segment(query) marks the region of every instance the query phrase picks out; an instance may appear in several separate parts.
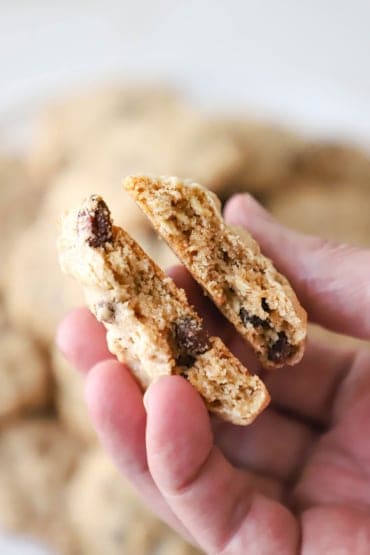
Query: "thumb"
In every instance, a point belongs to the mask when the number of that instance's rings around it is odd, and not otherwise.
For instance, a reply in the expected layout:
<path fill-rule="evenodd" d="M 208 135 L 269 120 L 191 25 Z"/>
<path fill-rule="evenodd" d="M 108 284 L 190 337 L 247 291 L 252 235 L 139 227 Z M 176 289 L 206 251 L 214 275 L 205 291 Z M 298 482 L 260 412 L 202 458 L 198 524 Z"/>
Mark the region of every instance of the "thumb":
<path fill-rule="evenodd" d="M 307 311 L 311 320 L 334 331 L 365 339 L 370 339 L 370 251 L 343 244 L 336 244 L 314 236 L 308 236 L 286 228 L 280 224 L 248 194 L 240 194 L 230 199 L 225 208 L 225 218 L 228 223 L 246 228 L 260 244 L 262 252 L 273 260 L 279 271 L 286 275 L 291 282 L 301 302 Z"/>

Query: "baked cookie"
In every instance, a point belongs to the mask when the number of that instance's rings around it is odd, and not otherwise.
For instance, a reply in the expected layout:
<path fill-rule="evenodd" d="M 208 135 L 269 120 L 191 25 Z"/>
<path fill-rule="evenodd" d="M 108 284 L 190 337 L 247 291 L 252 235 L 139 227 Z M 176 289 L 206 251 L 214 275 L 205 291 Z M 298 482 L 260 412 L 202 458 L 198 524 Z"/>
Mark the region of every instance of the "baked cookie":
<path fill-rule="evenodd" d="M 143 251 L 139 246 L 123 229 L 113 226 L 108 207 L 100 197 L 94 195 L 85 201 L 81 208 L 67 213 L 62 222 L 62 229 L 58 242 L 60 261 L 63 271 L 75 277 L 83 286 L 89 308 L 107 329 L 108 346 L 120 361 L 127 362 L 143 387 L 162 375 L 179 374 L 184 376 L 201 394 L 209 410 L 236 424 L 248 424 L 264 409 L 269 399 L 265 386 L 257 376 L 252 376 L 228 350 L 219 338 L 206 336 L 202 321 L 187 301 L 184 291 L 178 288 Z"/>
<path fill-rule="evenodd" d="M 52 353 L 52 368 L 55 381 L 55 400 L 59 418 L 68 429 L 70 433 L 87 444 L 96 443 L 97 437 L 90 420 L 84 399 L 83 384 L 83 376 L 74 370 L 55 346 Z"/>
<path fill-rule="evenodd" d="M 43 219 L 39 219 L 27 231 L 20 236 L 13 246 L 8 265 L 5 285 L 6 293 L 4 300 L 9 318 L 12 324 L 47 346 L 54 341 L 57 325 L 68 310 L 83 303 L 83 298 L 79 289 L 73 280 L 64 279 L 60 274 L 55 247 L 55 221 L 53 226 Z"/>
<path fill-rule="evenodd" d="M 0 300 L 0 331 L 3 331 L 7 324 L 7 319 L 1 299 Z"/>
<path fill-rule="evenodd" d="M 337 184 L 334 190 L 320 181 L 307 180 L 301 179 L 292 180 L 286 188 L 270 198 L 268 205 L 270 211 L 283 223 L 305 233 L 317 235 L 333 241 L 351 243 L 355 245 L 366 247 L 370 247 L 370 219 L 369 215 L 370 189 L 361 186 L 357 187 L 343 184 Z"/>
<path fill-rule="evenodd" d="M 182 181 L 175 177 L 154 178 L 143 176 L 125 178 L 124 185 L 148 217 L 159 234 L 164 238 L 227 318 L 253 347 L 265 367 L 274 367 L 297 363 L 303 354 L 306 331 L 306 315 L 287 280 L 275 269 L 271 261 L 262 255 L 258 245 L 246 231 L 226 225 L 221 217 L 219 199 L 205 188 L 189 180 Z"/>
<path fill-rule="evenodd" d="M 39 201 L 38 196 L 30 186 L 25 167 L 23 161 L 17 157 L 0 155 L 0 219 L 1 223 L 0 246 L 0 286 L 3 286 L 6 274 L 8 258 L 12 251 L 14 246 L 14 242 L 22 231 L 29 225 L 35 215 Z"/>
<path fill-rule="evenodd" d="M 28 337 L 13 330 L 5 329 L 1 331 L 0 340 L 0 423 L 2 424 L 8 419 L 46 406 L 50 400 L 51 392 L 51 374 L 44 357 L 37 345 Z"/>
<path fill-rule="evenodd" d="M 30 172 L 36 183 L 46 183 L 62 169 L 72 168 L 83 159 L 85 166 L 94 170 L 103 163 L 109 170 L 119 167 L 120 175 L 141 172 L 163 174 L 191 175 L 216 191 L 227 189 L 231 182 L 237 183 L 244 158 L 244 152 L 235 136 L 225 126 L 204 117 L 173 90 L 143 85 L 139 87 L 114 86 L 88 90 L 75 95 L 48 108 L 41 116 L 37 132 L 32 144 L 29 159 Z"/>
<path fill-rule="evenodd" d="M 163 117 L 173 118 L 177 117 L 179 111 L 186 109 L 182 100 L 176 92 L 168 88 L 150 85 L 126 86 L 117 84 L 109 86 L 97 87 L 91 87 L 87 90 L 77 91 L 73 94 L 49 106 L 41 113 L 28 156 L 28 168 L 36 186 L 43 186 L 62 168 L 71 167 L 88 147 L 101 137 L 106 137 L 112 128 L 130 125 L 132 121 L 148 124 L 151 120 L 155 120 L 157 128 Z"/>
<path fill-rule="evenodd" d="M 305 142 L 300 136 L 285 129 L 243 116 L 236 121 L 225 121 L 225 125 L 238 144 L 243 154 L 243 163 L 239 170 L 232 188 L 234 191 L 246 191 L 251 192 L 263 199 L 272 191 L 280 189 L 292 173 L 292 168 L 299 152 L 304 148 Z M 194 180 L 206 185 L 202 180 L 194 179 Z M 179 173 L 174 173 L 171 175 L 186 175 Z M 197 177 L 192 174 L 192 178 Z"/>
<path fill-rule="evenodd" d="M 48 543 L 58 548 L 58 552 L 71 554 L 75 553 L 67 517 L 65 494 L 66 483 L 72 474 L 81 453 L 80 446 L 56 421 L 45 419 L 31 419 L 19 422 L 0 431 L 0 472 L 1 478 L 0 511 L 0 528 L 8 531 L 19 532 L 44 539 Z"/>
<path fill-rule="evenodd" d="M 294 168 L 295 172 L 304 177 L 313 178 L 336 183 L 341 182 L 353 184 L 361 184 L 369 186 L 370 182 L 370 153 L 360 148 L 344 144 L 327 142 L 317 142 L 311 143 L 300 149 L 296 155 L 294 162 Z"/>
<path fill-rule="evenodd" d="M 137 495 L 113 466 L 104 453 L 99 450 L 93 450 L 83 458 L 76 473 L 68 487 L 68 510 L 70 521 L 81 548 L 81 553 L 92 555 L 99 555 L 103 554 L 116 555 L 195 555 L 199 552 L 187 544 L 171 530 L 146 509 L 139 500 Z"/>
<path fill-rule="evenodd" d="M 90 173 L 104 171 L 105 175 L 110 175 L 113 183 L 119 182 L 123 175 L 146 173 L 194 176 L 211 189 L 226 195 L 232 184 L 238 184 L 244 161 L 244 152 L 235 137 L 223 126 L 194 111 L 178 109 L 178 113 L 160 113 L 157 119 L 152 118 L 146 121 L 136 120 L 124 121 L 99 136 L 81 151 L 80 163 L 90 169 Z"/>

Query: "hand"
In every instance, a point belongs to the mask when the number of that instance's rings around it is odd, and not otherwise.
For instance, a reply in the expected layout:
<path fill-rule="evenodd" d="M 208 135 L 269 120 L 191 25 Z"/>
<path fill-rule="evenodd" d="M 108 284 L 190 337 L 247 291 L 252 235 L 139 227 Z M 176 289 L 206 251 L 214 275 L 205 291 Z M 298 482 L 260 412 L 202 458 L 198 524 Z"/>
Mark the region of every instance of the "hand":
<path fill-rule="evenodd" d="M 106 349 L 104 329 L 85 308 L 76 310 L 65 319 L 58 332 L 58 344 L 69 360 L 86 375 L 86 398 L 92 420 L 103 444 L 123 474 L 131 480 L 151 508 L 168 523 L 207 553 L 224 555 L 357 554 L 370 553 L 370 358 L 369 351 L 309 340 L 304 358 L 298 366 L 265 373 L 259 369 L 240 338 L 209 304 L 183 269 L 173 270 L 174 279 L 187 290 L 191 300 L 206 319 L 212 333 L 218 333 L 251 370 L 261 372 L 273 398 L 270 407 L 249 427 L 238 427 L 210 418 L 200 397 L 185 379 L 174 376 L 164 377 L 150 387 L 144 397 L 128 369 L 116 361 Z M 263 250 L 290 279 L 311 320 L 333 330 L 362 338 L 370 339 L 370 252 L 344 246 L 338 246 L 290 231 L 277 224 L 249 195 L 238 195 L 231 200 L 226 209 L 226 219 L 231 223 L 245 226 L 258 240 Z"/>

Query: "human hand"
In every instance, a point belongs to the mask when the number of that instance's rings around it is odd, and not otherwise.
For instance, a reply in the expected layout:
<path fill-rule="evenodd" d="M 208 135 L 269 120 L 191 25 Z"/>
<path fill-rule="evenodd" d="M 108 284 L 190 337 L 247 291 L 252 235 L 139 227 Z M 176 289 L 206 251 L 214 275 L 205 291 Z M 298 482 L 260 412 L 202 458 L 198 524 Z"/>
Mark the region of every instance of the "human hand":
<path fill-rule="evenodd" d="M 86 398 L 92 420 L 103 444 L 121 471 L 136 487 L 151 508 L 168 523 L 209 554 L 238 554 L 370 554 L 370 442 L 366 439 L 370 422 L 370 353 L 364 349 L 345 348 L 309 340 L 305 355 L 298 366 L 265 373 L 259 368 L 242 340 L 214 309 L 185 272 L 178 268 L 172 271 L 175 281 L 186 289 L 191 302 L 197 306 L 212 332 L 221 336 L 235 354 L 252 370 L 261 374 L 271 394 L 271 406 L 249 427 L 239 427 L 210 418 L 199 396 L 186 380 L 175 376 L 164 377 L 150 386 L 144 397 L 128 369 L 113 358 L 105 346 L 105 330 L 86 309 L 78 309 L 65 318 L 58 331 L 58 344 L 70 361 L 86 375 Z M 344 246 L 338 246 L 287 230 L 278 224 L 248 195 L 239 195 L 231 200 L 226 209 L 226 219 L 231 223 L 246 226 L 260 243 L 263 251 L 290 280 L 311 320 L 335 331 L 370 340 L 370 252 Z"/>

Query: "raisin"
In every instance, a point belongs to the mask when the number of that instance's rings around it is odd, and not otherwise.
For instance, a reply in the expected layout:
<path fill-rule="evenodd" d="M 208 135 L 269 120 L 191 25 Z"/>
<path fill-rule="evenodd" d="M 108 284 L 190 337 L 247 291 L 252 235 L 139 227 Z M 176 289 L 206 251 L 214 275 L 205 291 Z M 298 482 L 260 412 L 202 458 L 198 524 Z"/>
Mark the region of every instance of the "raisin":
<path fill-rule="evenodd" d="M 85 209 L 81 210 L 78 214 L 79 226 L 82 228 L 88 229 L 89 235 L 87 242 L 89 246 L 94 248 L 103 247 L 108 242 L 112 242 L 112 224 L 109 210 L 106 204 L 100 197 L 94 196 L 90 198 L 93 208 L 89 210 Z"/>
<path fill-rule="evenodd" d="M 278 334 L 278 339 L 269 347 L 268 352 L 268 359 L 273 362 L 281 362 L 293 355 L 296 350 L 296 347 L 290 344 L 284 331 L 280 331 Z"/>
<path fill-rule="evenodd" d="M 177 319 L 172 326 L 172 333 L 175 344 L 175 348 L 177 352 L 176 363 L 181 366 L 190 367 L 194 364 L 197 356 L 205 352 L 211 348 L 207 335 L 202 326 L 198 321 L 188 316 Z"/>
<path fill-rule="evenodd" d="M 261 301 L 261 305 L 263 310 L 268 313 L 271 313 L 271 309 L 268 304 L 266 298 L 262 298 Z"/>
<path fill-rule="evenodd" d="M 222 249 L 221 248 L 220 252 L 222 260 L 226 263 L 229 263 L 230 261 L 231 260 L 229 255 L 228 252 L 227 252 Z"/>
<path fill-rule="evenodd" d="M 176 359 L 176 364 L 179 366 L 183 366 L 187 368 L 191 368 L 195 362 L 196 358 L 194 356 L 187 354 L 180 354 Z M 187 377 L 187 375 L 183 373 L 180 374 L 184 376 L 182 377 Z"/>
<path fill-rule="evenodd" d="M 247 310 L 243 307 L 239 310 L 239 315 L 242 321 L 242 323 L 246 326 L 249 322 L 252 326 L 257 327 L 261 327 L 264 329 L 268 329 L 270 328 L 270 324 L 268 320 L 264 320 L 259 317 L 260 316 L 254 315 L 250 315 Z"/>
<path fill-rule="evenodd" d="M 182 317 L 174 322 L 174 332 L 177 345 L 180 351 L 195 355 L 201 354 L 209 350 L 210 346 L 206 333 L 200 323 L 189 316 Z"/>

